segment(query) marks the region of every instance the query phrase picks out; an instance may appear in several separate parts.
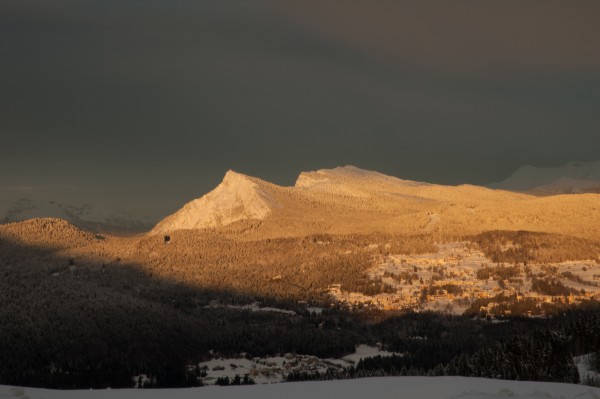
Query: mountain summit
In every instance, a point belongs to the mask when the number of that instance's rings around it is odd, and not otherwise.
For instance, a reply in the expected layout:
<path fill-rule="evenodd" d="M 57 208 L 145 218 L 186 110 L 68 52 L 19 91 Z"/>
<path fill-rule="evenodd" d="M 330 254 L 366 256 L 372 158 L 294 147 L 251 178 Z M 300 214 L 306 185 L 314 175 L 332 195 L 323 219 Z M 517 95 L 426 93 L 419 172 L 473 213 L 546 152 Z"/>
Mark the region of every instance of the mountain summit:
<path fill-rule="evenodd" d="M 384 191 L 390 193 L 411 187 L 425 186 L 429 184 L 404 180 L 377 172 L 358 168 L 351 165 L 341 167 L 337 167 L 332 169 L 322 169 L 311 172 L 302 172 L 296 181 L 295 188 L 335 193 L 342 195 L 359 196 L 371 196 L 375 193 Z"/>

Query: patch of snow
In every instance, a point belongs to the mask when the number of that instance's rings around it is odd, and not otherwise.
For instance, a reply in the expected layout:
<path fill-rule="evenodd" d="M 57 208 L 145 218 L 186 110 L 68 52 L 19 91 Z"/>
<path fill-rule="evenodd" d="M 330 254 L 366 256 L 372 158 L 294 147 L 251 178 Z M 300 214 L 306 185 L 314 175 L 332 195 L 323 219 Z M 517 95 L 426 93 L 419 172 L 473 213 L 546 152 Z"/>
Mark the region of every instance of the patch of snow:
<path fill-rule="evenodd" d="M 229 305 L 211 304 L 205 307 L 208 308 L 224 308 L 244 310 L 250 310 L 254 312 L 273 312 L 285 314 L 290 315 L 296 315 L 295 311 L 277 308 L 271 307 L 260 307 L 260 304 L 257 302 L 253 302 L 255 303 L 244 305 Z"/>
<path fill-rule="evenodd" d="M 217 378 L 224 377 L 234 378 L 237 374 L 241 377 L 247 374 L 259 384 L 281 382 L 286 381 L 288 374 L 293 372 L 322 373 L 333 367 L 339 369 L 354 365 L 362 359 L 375 356 L 402 356 L 401 354 L 380 350 L 378 346 L 358 345 L 355 349 L 355 353 L 337 359 L 331 358 L 324 359 L 313 356 L 289 353 L 281 356 L 248 359 L 242 356 L 231 358 L 221 358 L 217 357 L 209 361 L 198 363 L 199 367 L 207 373 L 203 380 L 208 385 L 214 384 Z"/>
<path fill-rule="evenodd" d="M 198 364 L 199 367 L 206 372 L 206 377 L 203 377 L 203 382 L 207 385 L 212 385 L 219 377 L 228 377 L 231 379 L 238 375 L 243 378 L 246 374 L 250 377 L 258 384 L 266 384 L 282 382 L 286 380 L 288 375 L 293 372 L 304 372 L 311 373 L 315 372 L 324 373 L 329 367 L 339 368 L 350 365 L 342 360 L 325 359 L 321 359 L 314 356 L 304 355 L 289 354 L 282 356 L 249 359 L 241 357 L 237 358 L 216 358 L 209 361 Z"/>
<path fill-rule="evenodd" d="M 55 390 L 0 386 L 0 397 L 14 399 L 22 398 L 37 399 L 156 399 L 160 398 L 183 399 L 209 398 L 214 399 L 252 398 L 269 399 L 273 398 L 300 399 L 325 399 L 340 398 L 349 399 L 358 398 L 381 399 L 385 398 L 438 399 L 463 398 L 468 399 L 510 398 L 519 399 L 600 399 L 600 389 L 581 385 L 541 382 L 496 380 L 488 379 L 457 377 L 379 377 L 363 379 L 240 386 L 221 387 L 215 386 L 196 388 L 147 390 L 143 389 L 85 390 Z"/>
<path fill-rule="evenodd" d="M 573 358 L 575 364 L 576 364 L 580 379 L 580 382 L 584 384 L 591 384 L 596 385 L 600 384 L 600 373 L 599 373 L 591 368 L 592 357 L 595 354 L 584 354 L 586 355 L 577 356 Z"/>
<path fill-rule="evenodd" d="M 355 347 L 355 353 L 343 357 L 342 360 L 351 363 L 357 363 L 361 360 L 369 357 L 380 356 L 384 357 L 399 356 L 404 356 L 399 353 L 390 352 L 383 350 L 376 346 L 371 346 L 362 344 Z"/>

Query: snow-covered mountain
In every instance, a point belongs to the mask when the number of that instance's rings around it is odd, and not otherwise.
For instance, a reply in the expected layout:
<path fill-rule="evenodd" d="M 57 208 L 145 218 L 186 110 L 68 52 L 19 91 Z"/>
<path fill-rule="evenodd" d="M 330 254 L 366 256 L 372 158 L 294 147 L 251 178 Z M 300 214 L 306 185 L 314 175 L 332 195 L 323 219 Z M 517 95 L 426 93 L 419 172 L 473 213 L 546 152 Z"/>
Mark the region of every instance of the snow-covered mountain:
<path fill-rule="evenodd" d="M 203 197 L 193 200 L 176 212 L 163 220 L 151 231 L 151 235 L 183 230 L 227 227 L 226 232 L 253 232 L 262 238 L 275 238 L 324 233 L 335 234 L 349 234 L 378 232 L 429 233 L 445 231 L 477 232 L 487 229 L 516 229 L 564 232 L 576 229 L 575 234 L 584 234 L 581 223 L 574 220 L 586 219 L 586 228 L 595 231 L 599 214 L 595 209 L 596 199 L 590 194 L 566 198 L 550 197 L 541 205 L 539 196 L 469 185 L 447 186 L 410 181 L 350 166 L 301 173 L 293 187 L 279 186 L 257 178 L 230 171 L 225 176 L 221 184 Z M 534 184 L 566 184 L 564 179 L 548 180 L 539 177 Z M 595 175 L 589 172 L 577 175 L 589 179 Z M 561 216 L 557 224 L 557 214 Z M 584 183 L 578 181 L 579 187 Z"/>
<path fill-rule="evenodd" d="M 275 186 L 262 180 L 229 170 L 226 174 L 221 184 L 209 193 L 184 205 L 181 209 L 163 220 L 154 227 L 150 234 L 158 234 L 175 230 L 204 228 L 224 226 L 240 220 L 253 219 L 262 219 L 271 213 L 273 209 L 280 206 L 275 195 Z"/>
<path fill-rule="evenodd" d="M 97 232 L 119 234 L 129 234 L 147 231 L 153 225 L 153 220 L 135 215 L 120 209 L 92 204 L 85 199 L 75 196 L 68 190 L 59 190 L 12 188 L 0 188 L 0 223 L 22 221 L 34 218 L 61 218 L 81 228 Z"/>
<path fill-rule="evenodd" d="M 115 208 L 98 206 L 92 193 L 61 188 L 54 190 L 19 188 L 0 188 L 0 223 L 19 221 L 39 217 L 52 217 L 65 219 L 78 227 L 96 232 L 117 234 L 138 233 L 151 230 L 151 235 L 189 229 L 221 228 L 225 226 L 236 231 L 259 230 L 262 237 L 281 237 L 321 233 L 340 234 L 382 232 L 426 233 L 445 230 L 479 231 L 486 226 L 490 228 L 515 228 L 553 231 L 559 229 L 554 220 L 556 211 L 567 218 L 575 218 L 574 210 L 585 216 L 585 220 L 591 224 L 596 220 L 595 199 L 589 196 L 573 196 L 568 200 L 558 198 L 541 207 L 532 194 L 549 194 L 569 192 L 600 192 L 600 163 L 572 163 L 562 168 L 542 168 L 524 167 L 504 182 L 494 185 L 498 190 L 470 185 L 446 186 L 406 180 L 351 166 L 347 166 L 300 173 L 294 186 L 280 186 L 257 178 L 232 171 L 226 173 L 221 183 L 211 192 L 186 204 L 182 208 L 156 224 L 155 220 Z M 148 207 L 140 203 L 139 212 Z M 507 211 L 514 216 L 506 219 Z"/>
<path fill-rule="evenodd" d="M 409 187 L 427 186 L 430 184 L 400 179 L 396 177 L 385 175 L 378 172 L 361 169 L 350 165 L 338 167 L 331 169 L 321 169 L 316 171 L 300 173 L 295 184 L 295 188 L 334 193 L 353 196 L 372 196 L 374 193 L 384 191 L 391 192 Z"/>
<path fill-rule="evenodd" d="M 351 166 L 300 173 L 295 186 L 289 187 L 279 186 L 256 178 L 232 171 L 227 172 L 222 182 L 211 192 L 186 204 L 178 211 L 159 222 L 149 234 L 160 234 L 177 230 L 210 228 L 226 226 L 243 220 L 263 220 L 271 216 L 288 221 L 306 221 L 311 220 L 321 222 L 328 216 L 337 213 L 346 218 L 358 217 L 357 207 L 364 211 L 375 204 L 385 207 L 390 195 L 400 194 L 407 189 L 430 185 L 400 179 Z M 365 198 L 370 198 L 369 202 L 365 203 Z"/>
<path fill-rule="evenodd" d="M 572 162 L 564 166 L 552 167 L 536 167 L 527 165 L 520 168 L 506 179 L 500 182 L 490 184 L 489 187 L 498 189 L 531 192 L 541 194 L 555 194 L 570 193 L 593 192 L 600 192 L 600 161 L 598 162 Z"/>

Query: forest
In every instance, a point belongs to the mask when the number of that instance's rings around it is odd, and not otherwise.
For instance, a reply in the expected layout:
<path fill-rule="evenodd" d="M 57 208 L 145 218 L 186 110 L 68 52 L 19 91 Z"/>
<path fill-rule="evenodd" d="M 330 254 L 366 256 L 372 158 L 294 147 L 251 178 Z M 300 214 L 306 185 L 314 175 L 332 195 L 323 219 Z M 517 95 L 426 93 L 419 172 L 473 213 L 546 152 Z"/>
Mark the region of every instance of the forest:
<path fill-rule="evenodd" d="M 329 358 L 351 354 L 357 344 L 376 344 L 404 356 L 367 359 L 342 372 L 330 371 L 324 375 L 290 375 L 287 379 L 340 378 L 375 375 L 470 375 L 520 379 L 547 379 L 553 381 L 576 381 L 571 357 L 600 350 L 600 308 L 592 301 L 575 308 L 560 304 L 543 304 L 547 318 L 512 317 L 499 324 L 480 316 L 478 302 L 463 317 L 432 313 L 388 312 L 368 309 L 353 313 L 338 307 L 325 293 L 329 284 L 339 284 L 346 289 L 367 292 L 385 291 L 385 285 L 368 280 L 366 273 L 375 258 L 391 253 L 424 253 L 435 249 L 432 236 L 370 235 L 322 235 L 254 241 L 234 240 L 217 233 L 177 232 L 166 244 L 162 236 L 127 240 L 83 232 L 59 221 L 44 221 L 32 226 L 15 225 L 0 232 L 0 384 L 60 388 L 114 388 L 134 386 L 133 376 L 144 374 L 152 378 L 152 387 L 181 387 L 201 384 L 193 365 L 217 355 L 259 357 L 293 353 Z M 544 246 L 555 237 L 517 234 L 509 238 L 526 246 L 529 260 L 532 256 L 561 258 L 562 245 L 554 255 Z M 505 257 L 500 261 L 513 264 L 521 252 L 508 256 L 500 246 L 507 233 L 477 237 L 473 243 Z M 289 312 L 258 312 L 233 306 L 255 302 Z M 492 266 L 485 272 L 496 277 L 511 276 L 511 266 Z M 307 306 L 322 306 L 322 313 L 308 312 Z M 539 282 L 540 290 L 561 288 Z M 447 286 L 446 290 L 460 290 L 460 286 Z"/>
<path fill-rule="evenodd" d="M 595 259 L 600 263 L 600 242 L 593 240 L 559 234 L 525 231 L 510 231 L 494 230 L 471 236 L 464 236 L 465 240 L 470 241 L 495 263 L 504 263 L 516 265 L 521 264 L 526 266 L 528 262 L 545 263 L 552 263 L 573 260 Z"/>
<path fill-rule="evenodd" d="M 386 357 L 376 356 L 360 360 L 355 366 L 339 371 L 332 369 L 324 373 L 295 373 L 288 376 L 289 381 L 305 380 L 366 377 L 371 376 L 458 376 L 592 384 L 597 385 L 599 381 L 580 381 L 573 357 L 581 354 L 594 353 L 594 369 L 598 372 L 600 364 L 600 323 L 599 304 L 595 303 L 571 309 L 548 319 L 510 318 L 499 324 L 490 323 L 482 319 L 440 315 L 431 313 L 419 314 L 409 314 L 387 320 L 371 327 L 370 333 L 385 343 L 385 348 L 403 354 Z"/>

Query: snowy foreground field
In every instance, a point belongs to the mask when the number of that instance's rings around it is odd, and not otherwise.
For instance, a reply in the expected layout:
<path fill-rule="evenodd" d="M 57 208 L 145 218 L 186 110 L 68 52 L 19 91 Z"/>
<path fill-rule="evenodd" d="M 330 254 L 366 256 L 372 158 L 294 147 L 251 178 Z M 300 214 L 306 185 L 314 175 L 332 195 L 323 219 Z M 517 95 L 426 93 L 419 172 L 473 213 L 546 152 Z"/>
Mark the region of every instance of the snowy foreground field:
<path fill-rule="evenodd" d="M 464 398 L 468 399 L 509 398 L 545 399 L 554 398 L 600 399 L 600 389 L 581 385 L 535 382 L 525 382 L 456 377 L 383 377 L 375 378 L 335 381 L 287 383 L 247 386 L 221 387 L 213 386 L 200 388 L 143 390 L 130 389 L 120 390 L 82 390 L 66 391 L 0 386 L 0 398 L 43 399 L 156 399 L 160 398 L 175 399 L 208 398 L 213 399 L 252 398 L 269 399 L 273 398 L 298 399 L 340 398 L 383 399 L 401 398 L 420 399 Z"/>

